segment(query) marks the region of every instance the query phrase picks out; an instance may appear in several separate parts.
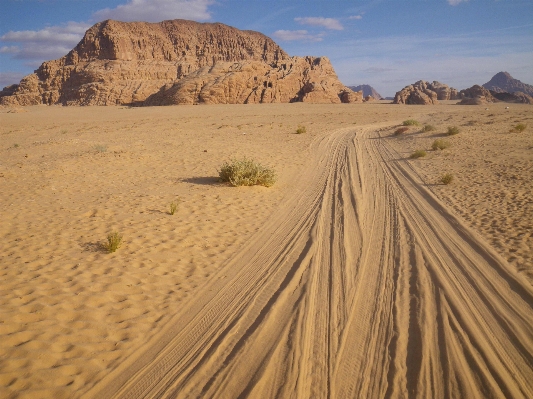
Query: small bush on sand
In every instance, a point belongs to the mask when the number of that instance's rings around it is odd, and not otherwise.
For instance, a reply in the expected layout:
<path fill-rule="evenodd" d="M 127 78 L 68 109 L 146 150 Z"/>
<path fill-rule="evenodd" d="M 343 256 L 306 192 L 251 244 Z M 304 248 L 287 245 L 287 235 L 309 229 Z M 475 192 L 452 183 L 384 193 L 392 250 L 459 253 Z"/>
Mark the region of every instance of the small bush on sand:
<path fill-rule="evenodd" d="M 427 124 L 425 125 L 424 126 L 422 130 L 424 132 L 428 132 L 436 130 L 436 128 L 432 125 Z"/>
<path fill-rule="evenodd" d="M 394 133 L 394 135 L 400 135 L 405 133 L 410 129 L 407 127 L 403 127 L 396 129 Z"/>
<path fill-rule="evenodd" d="M 438 150 L 444 150 L 444 149 L 449 147 L 450 145 L 450 143 L 448 141 L 440 139 L 436 139 L 433 143 L 431 148 L 435 151 Z"/>
<path fill-rule="evenodd" d="M 451 183 L 454 179 L 454 176 L 451 174 L 447 173 L 442 176 L 440 182 L 446 185 L 447 185 Z"/>
<path fill-rule="evenodd" d="M 426 151 L 422 150 L 417 150 L 409 156 L 411 159 L 415 159 L 419 158 L 424 157 L 427 155 Z"/>
<path fill-rule="evenodd" d="M 234 186 L 244 186 L 261 185 L 267 187 L 273 186 L 277 178 L 274 170 L 264 166 L 250 159 L 244 158 L 242 159 L 232 159 L 222 165 L 219 171 L 219 177 L 222 182 L 228 182 Z"/>
<path fill-rule="evenodd" d="M 418 126 L 419 124 L 419 122 L 413 119 L 410 119 L 403 121 L 402 125 L 405 126 Z"/>
<path fill-rule="evenodd" d="M 522 132 L 528 127 L 526 126 L 528 125 L 520 123 L 522 124 L 518 124 L 511 129 L 510 132 Z"/>
<path fill-rule="evenodd" d="M 173 216 L 176 211 L 180 202 L 181 202 L 181 199 L 177 198 L 176 200 L 171 202 L 169 206 L 169 214 Z"/>
<path fill-rule="evenodd" d="M 304 126 L 298 126 L 297 131 L 296 129 L 296 134 L 301 134 L 306 133 L 306 127 Z"/>
<path fill-rule="evenodd" d="M 458 127 L 454 126 L 450 126 L 452 127 L 448 127 L 447 134 L 449 136 L 459 134 L 460 131 Z"/>
<path fill-rule="evenodd" d="M 107 146 L 103 145 L 96 145 L 94 146 L 93 147 L 93 148 L 96 152 L 101 153 L 106 152 L 107 150 Z"/>
<path fill-rule="evenodd" d="M 104 248 L 110 253 L 114 252 L 121 246 L 123 237 L 122 236 L 122 235 L 117 232 L 113 232 L 108 234 L 107 238 L 107 242 L 104 244 Z"/>

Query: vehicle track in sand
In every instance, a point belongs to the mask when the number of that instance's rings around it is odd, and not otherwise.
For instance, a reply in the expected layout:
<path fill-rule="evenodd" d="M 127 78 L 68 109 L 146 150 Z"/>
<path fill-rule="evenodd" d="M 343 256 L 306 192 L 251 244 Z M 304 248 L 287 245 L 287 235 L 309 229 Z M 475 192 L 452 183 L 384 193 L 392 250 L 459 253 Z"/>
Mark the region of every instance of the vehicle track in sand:
<path fill-rule="evenodd" d="M 292 194 L 249 243 L 207 286 L 202 297 L 191 298 L 158 336 L 141 352 L 86 394 L 90 397 L 147 398 L 518 398 L 533 397 L 533 289 L 494 250 L 457 218 L 426 188 L 414 170 L 372 129 L 340 129 L 314 141 L 310 158 Z"/>

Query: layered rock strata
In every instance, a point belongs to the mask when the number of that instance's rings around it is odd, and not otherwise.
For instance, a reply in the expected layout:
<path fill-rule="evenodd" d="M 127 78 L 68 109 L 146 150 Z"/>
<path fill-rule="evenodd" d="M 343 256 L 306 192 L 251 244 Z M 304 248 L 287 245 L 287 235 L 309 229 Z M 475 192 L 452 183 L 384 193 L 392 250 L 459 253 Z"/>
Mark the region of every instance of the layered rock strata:
<path fill-rule="evenodd" d="M 0 92 L 0 105 L 31 105 L 44 104 L 83 105 L 149 104 L 271 102 L 305 101 L 310 102 L 353 102 L 358 100 L 339 81 L 327 58 L 291 57 L 269 38 L 259 32 L 243 31 L 218 23 L 212 24 L 181 20 L 165 21 L 158 23 L 133 22 L 129 23 L 108 20 L 95 25 L 88 30 L 80 43 L 65 56 L 57 60 L 44 62 L 36 72 L 22 79 L 19 85 L 11 86 Z"/>
<path fill-rule="evenodd" d="M 438 100 L 453 100 L 458 99 L 458 94 L 457 90 L 439 82 L 435 81 L 431 83 L 421 80 L 411 85 L 407 86 L 400 91 L 396 93 L 393 102 L 395 104 L 426 105 L 438 104 Z"/>

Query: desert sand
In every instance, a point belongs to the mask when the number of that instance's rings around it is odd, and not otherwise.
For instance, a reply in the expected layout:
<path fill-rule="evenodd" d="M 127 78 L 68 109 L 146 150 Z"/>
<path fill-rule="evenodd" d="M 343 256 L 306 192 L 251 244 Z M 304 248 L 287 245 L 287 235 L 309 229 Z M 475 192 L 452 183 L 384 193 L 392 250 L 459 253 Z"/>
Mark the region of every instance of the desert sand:
<path fill-rule="evenodd" d="M 444 398 L 533 397 L 533 114 L 531 106 L 498 103 L 487 106 L 404 106 L 381 103 L 365 104 L 280 104 L 150 107 L 74 107 L 44 106 L 0 108 L 0 398 L 140 398 L 148 397 L 207 398 Z M 218 182 L 217 169 L 226 159 L 248 156 L 276 169 L 279 179 L 273 187 L 232 187 Z M 112 230 L 122 233 L 125 241 L 115 253 L 106 253 L 101 244 Z M 392 133 L 408 118 L 437 128 L 425 133 L 417 126 L 398 137 Z M 446 150 L 429 151 L 436 137 L 450 141 Z M 452 173 L 456 179 L 447 186 L 439 182 L 443 173 Z M 519 122 L 530 125 L 522 134 L 508 131 Z M 458 126 L 460 134 L 444 138 L 447 126 Z M 428 150 L 425 158 L 409 159 L 415 149 Z M 169 203 L 181 200 L 174 216 L 169 214 Z M 306 134 L 294 134 L 299 126 L 306 126 Z"/>

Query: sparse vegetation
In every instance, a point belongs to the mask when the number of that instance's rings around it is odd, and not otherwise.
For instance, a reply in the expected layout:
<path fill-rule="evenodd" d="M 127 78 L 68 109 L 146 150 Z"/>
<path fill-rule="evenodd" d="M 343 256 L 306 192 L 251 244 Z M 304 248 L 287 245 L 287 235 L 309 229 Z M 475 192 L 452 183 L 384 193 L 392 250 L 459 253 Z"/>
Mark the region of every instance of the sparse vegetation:
<path fill-rule="evenodd" d="M 13 147 L 15 148 L 19 148 L 19 144 L 14 144 Z"/>
<path fill-rule="evenodd" d="M 428 124 L 424 125 L 424 126 L 422 130 L 424 132 L 428 132 L 436 130 L 436 129 L 433 125 Z"/>
<path fill-rule="evenodd" d="M 107 150 L 107 146 L 103 145 L 96 145 L 94 146 L 93 147 L 93 148 L 96 152 L 101 153 L 106 152 Z"/>
<path fill-rule="evenodd" d="M 452 174 L 448 173 L 442 176 L 440 180 L 441 182 L 442 183 L 446 185 L 450 184 L 454 180 L 454 176 Z"/>
<path fill-rule="evenodd" d="M 410 129 L 407 127 L 403 127 L 396 129 L 394 133 L 394 135 L 400 135 L 405 133 Z"/>
<path fill-rule="evenodd" d="M 527 127 L 527 125 L 522 123 L 518 124 L 511 129 L 510 132 L 523 132 Z"/>
<path fill-rule="evenodd" d="M 411 154 L 410 157 L 411 159 L 415 159 L 419 158 L 424 157 L 427 155 L 426 151 L 422 150 L 417 150 Z"/>
<path fill-rule="evenodd" d="M 122 242 L 123 236 L 117 232 L 113 232 L 108 234 L 107 238 L 107 242 L 104 244 L 104 248 L 110 253 L 114 252 L 121 246 Z"/>
<path fill-rule="evenodd" d="M 419 122 L 413 119 L 410 119 L 403 121 L 402 125 L 405 126 L 418 126 L 419 124 Z"/>
<path fill-rule="evenodd" d="M 234 186 L 244 186 L 261 185 L 267 187 L 273 186 L 277 178 L 274 170 L 257 163 L 253 160 L 246 158 L 241 159 L 233 159 L 224 163 L 219 170 L 219 177 L 222 182 L 228 182 Z"/>
<path fill-rule="evenodd" d="M 454 126 L 449 126 L 447 130 L 447 134 L 448 136 L 455 135 L 459 134 L 460 131 L 458 127 Z"/>
<path fill-rule="evenodd" d="M 177 199 L 171 202 L 169 206 L 169 214 L 173 216 L 177 209 L 179 204 L 180 204 L 181 200 L 182 199 L 178 198 Z"/>
<path fill-rule="evenodd" d="M 444 150 L 444 149 L 449 147 L 450 145 L 451 144 L 447 141 L 442 139 L 436 139 L 433 143 L 431 148 L 435 151 L 438 150 Z"/>
<path fill-rule="evenodd" d="M 306 133 L 306 127 L 304 126 L 299 125 L 296 131 L 296 134 L 301 134 Z"/>

